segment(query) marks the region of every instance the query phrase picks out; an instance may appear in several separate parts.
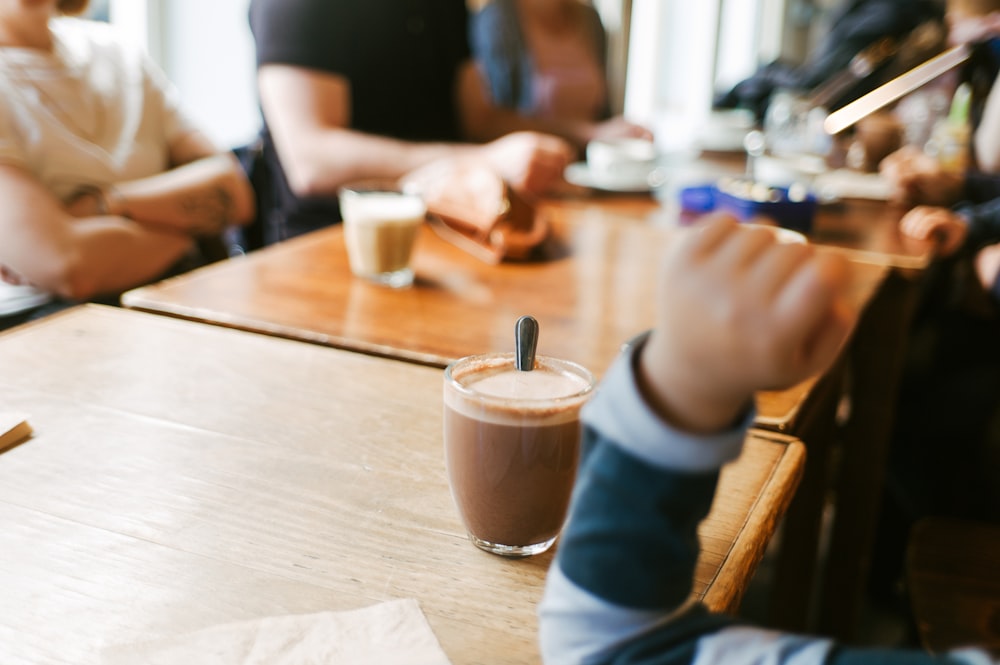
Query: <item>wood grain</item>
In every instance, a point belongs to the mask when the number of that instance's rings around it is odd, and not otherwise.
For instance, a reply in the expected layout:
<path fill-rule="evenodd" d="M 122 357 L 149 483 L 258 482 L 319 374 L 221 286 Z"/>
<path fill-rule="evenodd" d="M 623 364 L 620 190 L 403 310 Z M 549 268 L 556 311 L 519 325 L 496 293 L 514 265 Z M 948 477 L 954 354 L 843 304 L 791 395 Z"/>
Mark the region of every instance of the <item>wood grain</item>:
<path fill-rule="evenodd" d="M 410 289 L 393 290 L 367 283 L 350 275 L 341 228 L 333 227 L 123 295 L 125 306 L 236 328 L 443 367 L 460 356 L 513 348 L 513 325 L 522 314 L 532 314 L 540 323 L 539 353 L 576 361 L 600 376 L 628 339 L 652 326 L 660 258 L 677 229 L 676 224 L 655 223 L 661 208 L 652 199 L 626 198 L 597 203 L 575 200 L 548 203 L 546 210 L 553 220 L 554 236 L 543 261 L 489 265 L 456 248 L 424 227 L 418 241 L 414 263 L 418 282 Z M 760 394 L 761 425 L 792 434 L 815 378 L 787 390 Z M 862 309 L 887 275 L 888 266 L 866 261 L 850 261 L 851 297 L 856 308 Z M 843 251 L 824 247 L 820 251 Z"/>
<path fill-rule="evenodd" d="M 464 536 L 447 488 L 441 444 L 441 371 L 434 368 L 114 308 L 85 306 L 0 335 L 0 405 L 29 415 L 36 434 L 0 455 L 0 589 L 0 663 L 94 663 L 105 646 L 154 637 L 166 637 L 220 623 L 279 614 L 351 609 L 395 598 L 416 597 L 452 663 L 538 663 L 535 610 L 552 552 L 525 560 L 508 560 L 478 551 Z M 715 508 L 699 532 L 704 546 L 692 592 L 719 610 L 734 610 L 792 494 L 804 461 L 802 443 L 780 434 L 758 432 L 749 436 L 743 457 L 724 470 Z"/>

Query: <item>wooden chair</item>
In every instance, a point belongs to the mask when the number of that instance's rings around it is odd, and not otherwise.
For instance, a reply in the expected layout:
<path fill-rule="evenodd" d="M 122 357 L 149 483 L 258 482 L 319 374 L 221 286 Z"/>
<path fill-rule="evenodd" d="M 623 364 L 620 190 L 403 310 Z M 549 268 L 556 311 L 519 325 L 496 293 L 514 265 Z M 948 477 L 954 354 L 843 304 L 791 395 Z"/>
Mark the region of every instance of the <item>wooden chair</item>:
<path fill-rule="evenodd" d="M 1000 654 L 1000 525 L 941 518 L 927 518 L 916 524 L 911 533 L 907 554 L 906 572 L 914 618 L 922 645 L 931 652 L 938 653 L 954 648 L 973 645 L 987 649 L 996 657 Z"/>

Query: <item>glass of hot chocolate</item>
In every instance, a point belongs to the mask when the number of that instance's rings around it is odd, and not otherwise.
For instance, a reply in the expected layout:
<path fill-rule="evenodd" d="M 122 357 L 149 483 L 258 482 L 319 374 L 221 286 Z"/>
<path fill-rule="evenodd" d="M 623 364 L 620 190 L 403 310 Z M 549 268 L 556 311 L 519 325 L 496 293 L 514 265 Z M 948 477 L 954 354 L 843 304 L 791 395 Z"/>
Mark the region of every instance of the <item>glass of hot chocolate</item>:
<path fill-rule="evenodd" d="M 580 432 L 579 411 L 594 390 L 595 379 L 589 371 L 573 362 L 538 356 L 531 371 L 516 370 L 514 353 L 496 353 L 466 357 L 451 364 L 444 372 L 444 441 L 446 466 L 454 502 L 473 544 L 495 554 L 520 557 L 546 551 L 555 541 L 565 520 L 578 465 Z"/>
<path fill-rule="evenodd" d="M 420 226 L 426 217 L 426 205 L 419 195 L 404 191 L 393 181 L 370 180 L 351 184 L 340 189 L 339 198 L 348 257 L 352 273 L 376 283 L 396 288 L 408 286 L 413 282 L 414 272 L 410 266 L 411 256 Z"/>

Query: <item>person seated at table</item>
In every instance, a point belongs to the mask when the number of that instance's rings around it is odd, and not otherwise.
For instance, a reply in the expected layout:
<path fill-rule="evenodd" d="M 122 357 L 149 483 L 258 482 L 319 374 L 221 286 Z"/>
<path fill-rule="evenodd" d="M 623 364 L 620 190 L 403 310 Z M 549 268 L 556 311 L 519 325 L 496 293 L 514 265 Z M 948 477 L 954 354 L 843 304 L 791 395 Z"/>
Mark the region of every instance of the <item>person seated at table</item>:
<path fill-rule="evenodd" d="M 6 1 L 0 5 L 0 200 L 0 277 L 6 284 L 30 284 L 46 300 L 49 292 L 57 301 L 47 309 L 98 297 L 114 299 L 117 293 L 156 279 L 195 257 L 196 239 L 220 234 L 226 225 L 247 223 L 254 213 L 253 193 L 236 159 L 220 150 L 181 113 L 174 91 L 164 76 L 141 51 L 120 40 L 110 25 L 69 16 L 86 10 L 87 0 Z M 40 312 L 31 310 L 0 318 L 3 328 Z"/>
<path fill-rule="evenodd" d="M 922 240 L 935 240 L 941 257 L 951 256 L 962 250 L 976 253 L 975 264 L 980 282 L 989 289 L 994 299 L 1000 304 L 1000 255 L 990 251 L 1000 239 L 1000 175 L 969 174 L 966 185 L 967 199 L 953 208 L 938 206 L 917 206 L 908 211 L 900 221 L 900 229 L 904 235 Z M 969 201 L 985 200 L 984 204 L 974 204 Z"/>
<path fill-rule="evenodd" d="M 758 120 L 762 122 L 775 92 L 782 90 L 811 91 L 842 78 L 855 58 L 882 41 L 897 45 L 904 43 L 910 35 L 923 26 L 939 26 L 944 16 L 939 0 L 839 0 L 822 4 L 830 7 L 829 27 L 815 48 L 801 64 L 789 63 L 779 59 L 766 64 L 748 78 L 717 94 L 712 105 L 717 109 L 747 108 L 753 110 Z M 860 76 L 854 84 L 841 90 L 825 103 L 828 111 L 836 110 L 880 85 L 896 74 L 895 63 L 876 58 L 877 66 Z"/>
<path fill-rule="evenodd" d="M 607 77 L 607 36 L 600 15 L 592 4 L 584 0 L 490 0 L 471 18 L 471 40 L 474 55 L 484 75 L 492 101 L 497 105 L 514 109 L 527 116 L 550 118 L 564 123 L 606 120 L 612 118 Z M 627 133 L 648 137 L 649 133 L 634 124 Z"/>
<path fill-rule="evenodd" d="M 528 194 L 542 194 L 561 181 L 564 169 L 588 140 L 605 132 L 624 132 L 630 127 L 597 123 L 566 124 L 527 118 L 492 103 L 471 54 L 468 38 L 468 12 L 464 0 L 422 0 L 402 4 L 394 0 L 367 0 L 363 2 L 330 2 L 326 0 L 251 0 L 249 18 L 256 46 L 258 90 L 264 119 L 264 153 L 275 183 L 275 198 L 268 216 L 267 242 L 273 242 L 331 224 L 339 219 L 337 188 L 355 179 L 396 178 L 436 160 L 459 157 L 492 167 L 516 189 Z"/>
<path fill-rule="evenodd" d="M 548 576 L 539 610 L 541 651 L 546 665 L 674 663 L 990 663 L 984 652 L 964 651 L 932 656 L 915 650 L 853 649 L 828 639 L 765 630 L 713 612 L 690 598 L 699 550 L 697 527 L 710 511 L 721 467 L 739 456 L 748 428 L 754 419 L 753 394 L 759 390 L 786 387 L 821 372 L 833 361 L 856 317 L 847 301 L 847 275 L 843 256 L 817 253 L 809 245 L 777 243 L 769 231 L 743 228 L 730 218 L 716 216 L 686 230 L 668 248 L 658 282 L 655 327 L 645 338 L 631 345 L 606 373 L 601 386 L 580 414 L 584 430 L 581 464 L 566 526 Z"/>
<path fill-rule="evenodd" d="M 947 0 L 945 13 L 949 45 L 969 44 L 973 46 L 971 58 L 962 67 L 955 81 L 969 83 L 971 92 L 968 117 L 972 132 L 970 162 L 972 170 L 990 173 L 1000 170 L 1000 94 L 994 84 L 1000 74 L 1000 0 Z M 906 146 L 884 159 L 879 169 L 892 185 L 892 200 L 908 204 L 951 205 L 961 196 L 965 173 L 951 170 L 916 146 Z"/>

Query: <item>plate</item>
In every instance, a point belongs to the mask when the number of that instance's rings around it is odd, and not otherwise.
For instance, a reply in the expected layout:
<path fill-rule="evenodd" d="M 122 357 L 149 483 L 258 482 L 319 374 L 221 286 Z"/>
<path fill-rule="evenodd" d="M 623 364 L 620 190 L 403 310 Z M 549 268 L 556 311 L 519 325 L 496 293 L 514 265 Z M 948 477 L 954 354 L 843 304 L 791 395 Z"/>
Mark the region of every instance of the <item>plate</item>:
<path fill-rule="evenodd" d="M 611 177 L 598 175 L 591 171 L 585 162 L 579 162 L 568 165 L 563 176 L 571 184 L 610 192 L 631 193 L 639 193 L 648 192 L 664 183 L 666 179 L 664 170 L 659 168 L 653 168 L 646 174 L 633 177 L 629 176 Z"/>

